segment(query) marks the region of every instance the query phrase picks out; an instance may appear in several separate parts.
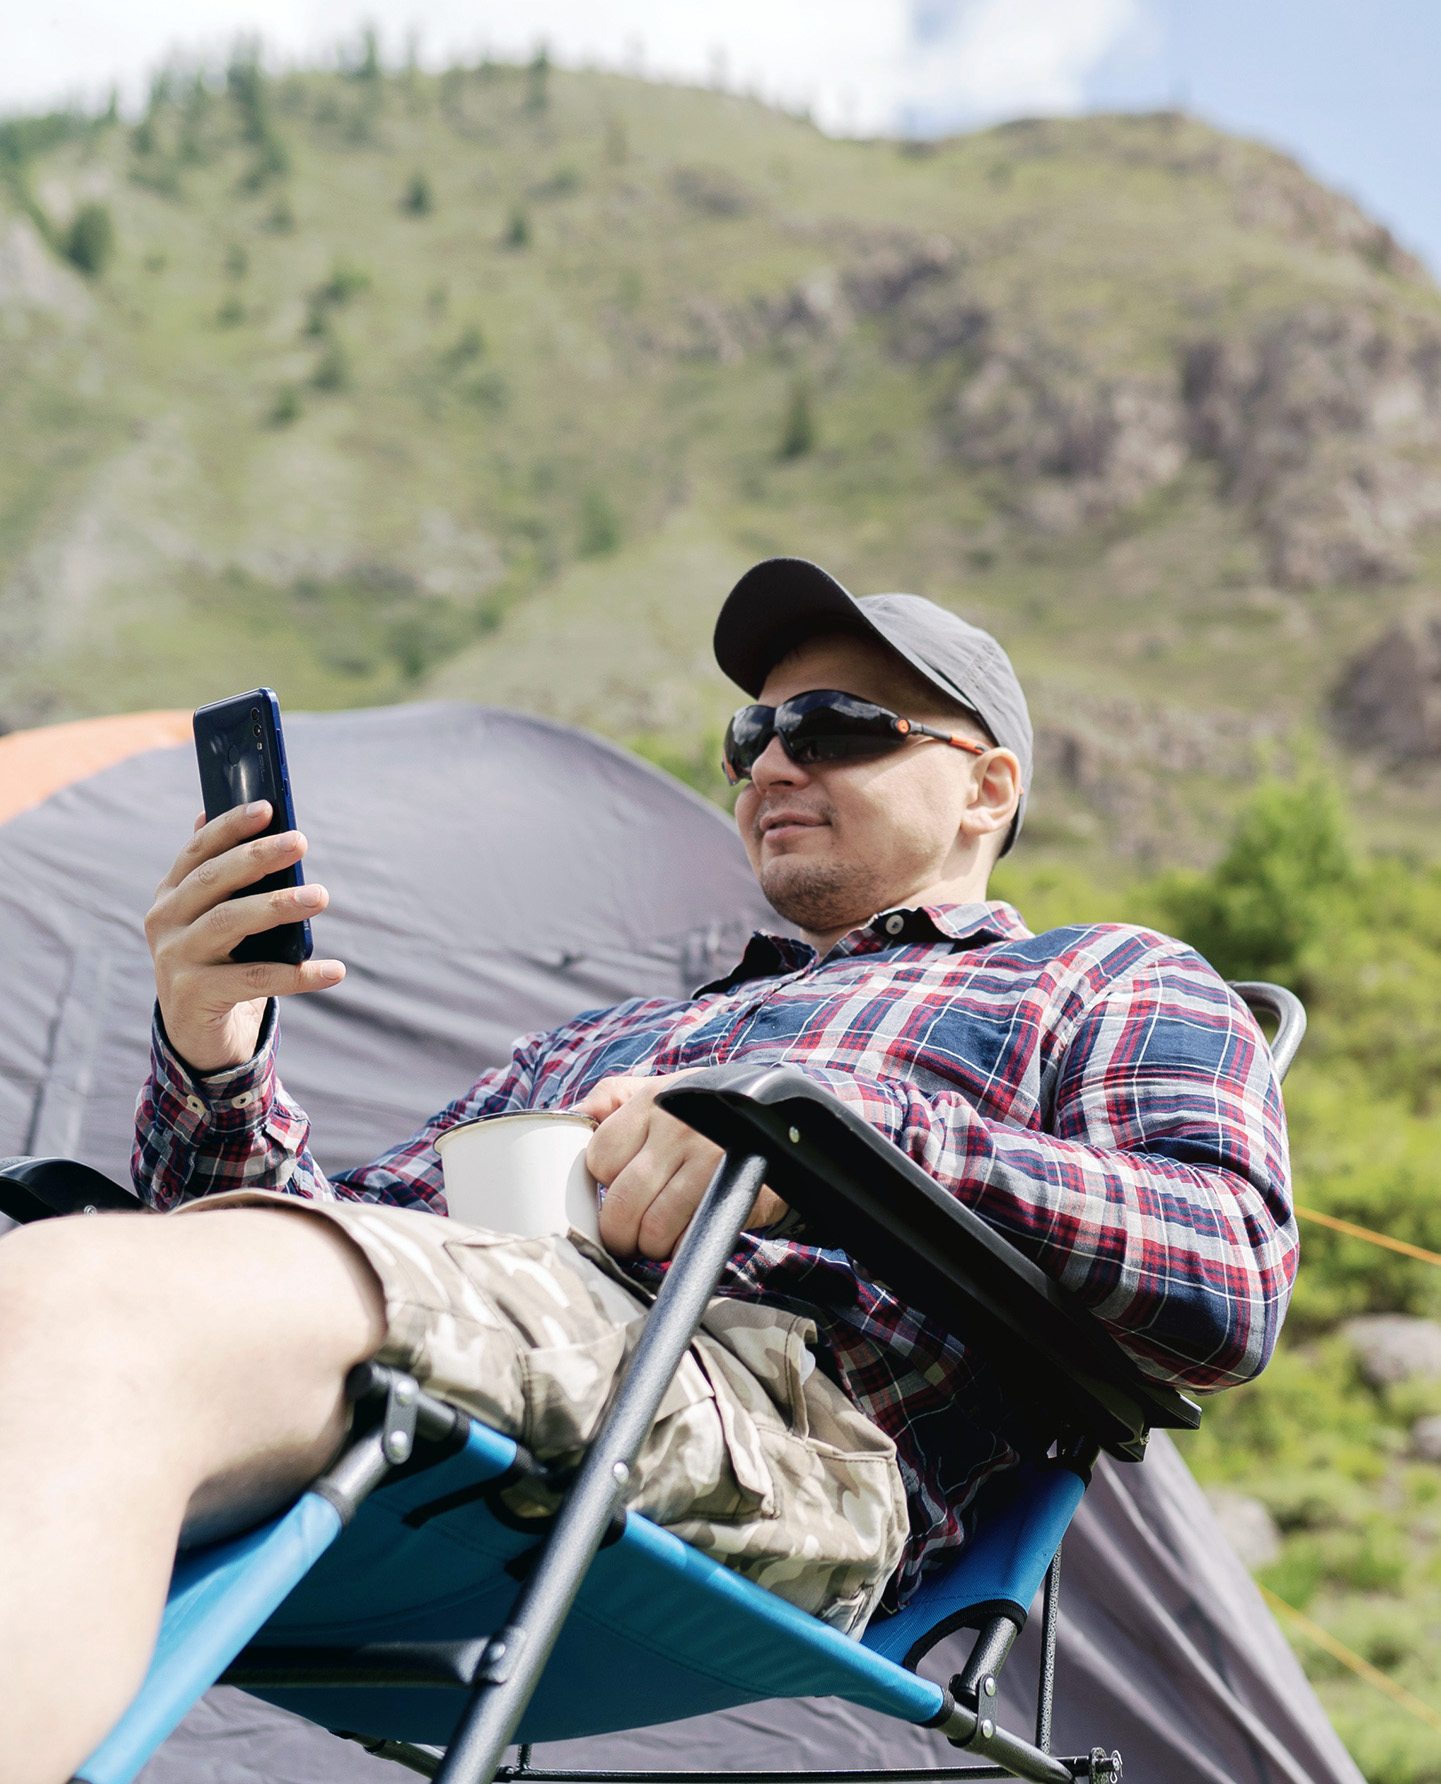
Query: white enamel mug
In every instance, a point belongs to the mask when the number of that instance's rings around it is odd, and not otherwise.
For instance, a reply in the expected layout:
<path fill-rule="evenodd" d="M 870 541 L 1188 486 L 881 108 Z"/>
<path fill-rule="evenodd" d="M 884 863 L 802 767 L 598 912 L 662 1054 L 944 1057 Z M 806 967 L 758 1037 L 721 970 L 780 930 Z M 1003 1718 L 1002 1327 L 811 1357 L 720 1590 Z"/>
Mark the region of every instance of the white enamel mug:
<path fill-rule="evenodd" d="M 562 1234 L 572 1227 L 599 1244 L 597 1185 L 585 1166 L 585 1152 L 595 1125 L 587 1116 L 547 1111 L 527 1111 L 481 1119 L 452 1128 L 437 1138 L 436 1147 L 442 1162 L 449 1216 L 466 1223 L 523 1236 Z"/>

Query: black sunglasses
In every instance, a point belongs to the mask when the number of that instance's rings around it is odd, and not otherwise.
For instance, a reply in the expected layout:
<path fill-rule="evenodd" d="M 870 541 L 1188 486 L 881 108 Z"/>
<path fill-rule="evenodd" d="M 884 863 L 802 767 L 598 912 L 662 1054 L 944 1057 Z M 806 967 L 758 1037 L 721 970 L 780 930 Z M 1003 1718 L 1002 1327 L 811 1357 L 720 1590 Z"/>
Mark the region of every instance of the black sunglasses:
<path fill-rule="evenodd" d="M 932 738 L 979 756 L 989 748 L 950 731 L 937 729 L 905 718 L 881 706 L 838 690 L 812 690 L 795 695 L 778 706 L 750 705 L 738 709 L 728 724 L 723 747 L 723 766 L 731 786 L 749 777 L 755 763 L 775 736 L 793 761 L 805 765 L 883 754 L 899 749 L 912 737 Z"/>

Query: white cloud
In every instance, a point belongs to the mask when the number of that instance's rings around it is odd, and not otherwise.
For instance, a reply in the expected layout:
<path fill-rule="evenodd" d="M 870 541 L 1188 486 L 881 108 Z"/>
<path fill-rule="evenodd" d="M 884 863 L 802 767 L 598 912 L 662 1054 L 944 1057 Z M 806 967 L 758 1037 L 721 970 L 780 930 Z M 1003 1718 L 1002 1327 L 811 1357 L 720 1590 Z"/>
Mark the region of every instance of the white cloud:
<path fill-rule="evenodd" d="M 972 0 L 972 4 L 955 7 L 949 29 L 941 38 L 917 44 L 906 71 L 900 102 L 913 108 L 974 121 L 1018 115 L 1077 111 L 1084 105 L 1087 77 L 1103 59 L 1142 24 L 1138 0 Z"/>
<path fill-rule="evenodd" d="M 258 32 L 273 53 L 289 60 L 314 60 L 373 21 L 393 56 L 415 30 L 427 64 L 489 48 L 495 54 L 523 56 L 544 40 L 562 62 L 590 60 L 693 81 L 715 80 L 791 106 L 808 106 L 828 130 L 866 132 L 984 120 L 1020 112 L 1075 110 L 1083 101 L 1087 73 L 1135 27 L 1142 0 L 730 0 L 721 8 L 712 0 L 531 0 L 521 9 L 511 0 L 126 0 L 48 0 L 45 5 L 10 10 L 0 66 L 0 109 L 28 109 L 78 94 L 94 100 L 117 81 L 133 105 L 151 71 L 173 51 L 220 56 L 239 33 Z"/>

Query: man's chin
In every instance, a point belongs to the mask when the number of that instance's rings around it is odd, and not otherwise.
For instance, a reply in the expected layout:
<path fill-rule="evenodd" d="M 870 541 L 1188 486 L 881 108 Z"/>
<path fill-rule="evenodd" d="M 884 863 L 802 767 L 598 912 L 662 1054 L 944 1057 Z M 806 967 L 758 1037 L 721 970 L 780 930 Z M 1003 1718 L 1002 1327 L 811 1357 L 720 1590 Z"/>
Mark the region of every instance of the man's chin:
<path fill-rule="evenodd" d="M 764 865 L 759 876 L 762 894 L 781 917 L 812 934 L 826 934 L 863 924 L 878 910 L 874 874 L 858 864 L 820 862 L 797 855 L 786 855 Z"/>

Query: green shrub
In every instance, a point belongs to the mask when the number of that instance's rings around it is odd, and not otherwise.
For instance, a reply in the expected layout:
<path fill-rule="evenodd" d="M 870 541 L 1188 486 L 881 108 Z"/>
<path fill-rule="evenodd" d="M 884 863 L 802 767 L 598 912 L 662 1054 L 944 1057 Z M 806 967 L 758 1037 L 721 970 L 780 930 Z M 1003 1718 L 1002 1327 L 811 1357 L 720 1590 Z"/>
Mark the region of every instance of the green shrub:
<path fill-rule="evenodd" d="M 417 171 L 412 176 L 400 201 L 400 209 L 405 213 L 416 216 L 430 215 L 434 208 L 433 192 L 427 175 L 422 171 Z"/>
<path fill-rule="evenodd" d="M 508 408 L 510 400 L 510 388 L 504 377 L 498 371 L 490 371 L 480 375 L 462 387 L 460 394 L 479 408 L 501 414 Z"/>
<path fill-rule="evenodd" d="M 528 213 L 522 205 L 516 205 L 511 209 L 503 237 L 504 246 L 513 249 L 522 249 L 530 243 L 531 231 Z"/>
<path fill-rule="evenodd" d="M 1305 1611 L 1320 1588 L 1326 1572 L 1320 1542 L 1310 1535 L 1288 1539 L 1280 1557 L 1257 1574 L 1262 1583 L 1293 1608 Z"/>
<path fill-rule="evenodd" d="M 1320 1539 L 1318 1545 L 1325 1578 L 1339 1586 L 1358 1592 L 1394 1592 L 1404 1579 L 1407 1558 L 1399 1532 L 1386 1520 L 1372 1515 L 1361 1530 L 1332 1532 Z"/>
<path fill-rule="evenodd" d="M 1317 776 L 1301 783 L 1272 782 L 1260 787 L 1240 812 L 1226 855 L 1210 873 L 1169 875 L 1151 891 L 1163 925 L 1196 948 L 1227 978 L 1271 978 L 1295 985 L 1302 974 L 1304 954 L 1314 945 L 1341 895 L 1354 887 L 1355 873 L 1341 803 L 1331 784 Z"/>
<path fill-rule="evenodd" d="M 368 290 L 370 283 L 369 275 L 362 269 L 338 259 L 333 265 L 329 279 L 309 293 L 307 300 L 307 319 L 305 333 L 320 338 L 329 334 L 331 312 L 348 306 L 354 298 Z"/>
<path fill-rule="evenodd" d="M 348 388 L 351 381 L 351 369 L 350 358 L 342 342 L 333 333 L 328 336 L 324 350 L 312 374 L 311 383 L 318 390 L 333 392 Z"/>
<path fill-rule="evenodd" d="M 289 426 L 299 418 L 302 412 L 302 404 L 299 390 L 292 383 L 281 387 L 277 392 L 267 417 L 269 425 L 280 428 Z"/>
<path fill-rule="evenodd" d="M 463 329 L 456 340 L 443 356 L 444 365 L 452 371 L 459 371 L 483 355 L 485 350 L 484 338 L 478 326 L 470 325 Z"/>
<path fill-rule="evenodd" d="M 707 798 L 729 810 L 733 807 L 737 790 L 729 785 L 722 766 L 722 733 L 713 727 L 692 743 L 682 745 L 654 733 L 635 734 L 626 740 L 626 747 L 692 788 Z"/>
<path fill-rule="evenodd" d="M 87 277 L 100 278 L 113 256 L 115 245 L 115 231 L 109 207 L 99 202 L 88 202 L 78 209 L 64 237 L 64 254 Z"/>
<path fill-rule="evenodd" d="M 531 188 L 533 195 L 539 198 L 559 198 L 572 195 L 581 189 L 582 179 L 579 170 L 572 165 L 566 164 L 556 169 L 548 178 Z"/>
<path fill-rule="evenodd" d="M 547 109 L 549 100 L 549 81 L 550 63 L 547 49 L 541 45 L 537 50 L 527 69 L 525 106 L 528 111 L 541 112 Z"/>
<path fill-rule="evenodd" d="M 777 454 L 783 460 L 795 459 L 810 452 L 814 446 L 816 433 L 809 382 L 801 377 L 792 383 Z"/>
<path fill-rule="evenodd" d="M 257 145 L 255 158 L 241 180 L 242 191 L 257 192 L 272 181 L 287 176 L 291 169 L 290 157 L 285 145 L 275 133 L 268 130 Z"/>
<path fill-rule="evenodd" d="M 621 529 L 619 517 L 603 491 L 593 489 L 586 492 L 582 502 L 579 543 L 580 554 L 587 557 L 607 555 L 615 551 L 621 542 Z"/>

